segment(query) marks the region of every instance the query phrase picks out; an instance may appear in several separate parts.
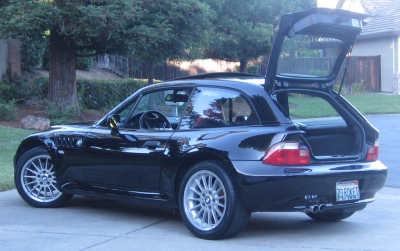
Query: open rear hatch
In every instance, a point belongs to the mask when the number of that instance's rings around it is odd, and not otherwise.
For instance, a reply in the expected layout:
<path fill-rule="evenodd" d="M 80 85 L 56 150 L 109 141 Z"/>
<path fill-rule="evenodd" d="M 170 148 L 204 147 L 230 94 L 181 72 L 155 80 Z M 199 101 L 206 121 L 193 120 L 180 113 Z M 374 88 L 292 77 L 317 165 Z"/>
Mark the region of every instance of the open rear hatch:
<path fill-rule="evenodd" d="M 275 97 L 299 130 L 304 131 L 303 142 L 310 149 L 315 161 L 355 160 L 366 159 L 368 148 L 373 147 L 378 136 L 377 130 L 371 126 L 361 114 L 333 89 L 342 65 L 361 31 L 368 15 L 336 9 L 323 9 L 312 9 L 302 12 L 287 14 L 282 17 L 271 54 L 267 71 L 265 89 Z M 308 111 L 310 106 L 319 108 L 319 114 L 312 114 Z"/>
<path fill-rule="evenodd" d="M 266 88 L 270 91 L 274 89 L 276 85 L 283 87 L 292 87 L 322 89 L 332 86 L 340 70 L 342 64 L 355 42 L 356 38 L 362 30 L 364 24 L 363 20 L 370 16 L 338 9 L 313 8 L 302 12 L 293 13 L 282 16 L 269 61 L 266 78 Z"/>

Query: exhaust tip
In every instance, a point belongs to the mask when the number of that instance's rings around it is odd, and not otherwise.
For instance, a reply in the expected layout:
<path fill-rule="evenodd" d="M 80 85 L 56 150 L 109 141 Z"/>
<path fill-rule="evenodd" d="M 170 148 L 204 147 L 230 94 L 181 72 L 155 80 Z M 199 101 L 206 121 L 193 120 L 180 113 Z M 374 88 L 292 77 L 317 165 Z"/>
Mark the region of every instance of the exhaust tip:
<path fill-rule="evenodd" d="M 327 208 L 325 204 L 320 204 L 318 208 L 319 208 L 319 212 L 324 212 L 326 209 Z"/>
<path fill-rule="evenodd" d="M 309 208 L 312 213 L 315 213 L 319 212 L 319 206 L 317 205 L 313 205 L 309 207 Z"/>

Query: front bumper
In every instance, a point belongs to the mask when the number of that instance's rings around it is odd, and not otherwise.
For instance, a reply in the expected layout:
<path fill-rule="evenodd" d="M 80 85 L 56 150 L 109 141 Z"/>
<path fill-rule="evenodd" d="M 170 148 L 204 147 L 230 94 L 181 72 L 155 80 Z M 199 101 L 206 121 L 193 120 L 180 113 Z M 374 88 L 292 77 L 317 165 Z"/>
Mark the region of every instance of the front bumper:
<path fill-rule="evenodd" d="M 364 163 L 339 164 L 302 166 L 293 167 L 277 166 L 271 166 L 263 164 L 259 161 L 234 161 L 233 164 L 239 175 L 240 182 L 241 196 L 245 206 L 253 212 L 310 212 L 310 208 L 316 205 L 324 205 L 324 211 L 337 212 L 355 211 L 363 209 L 369 203 L 374 201 L 375 194 L 384 186 L 387 175 L 387 167 L 379 161 Z M 336 182 L 343 181 L 350 181 L 352 180 L 358 180 L 359 184 L 360 198 L 359 200 L 340 202 L 336 202 Z"/>

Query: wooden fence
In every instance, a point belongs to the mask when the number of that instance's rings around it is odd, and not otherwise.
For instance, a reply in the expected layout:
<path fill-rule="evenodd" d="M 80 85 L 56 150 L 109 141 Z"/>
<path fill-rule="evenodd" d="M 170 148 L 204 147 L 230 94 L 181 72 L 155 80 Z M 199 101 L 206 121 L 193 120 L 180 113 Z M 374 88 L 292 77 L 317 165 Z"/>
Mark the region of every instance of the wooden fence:
<path fill-rule="evenodd" d="M 239 64 L 238 62 L 229 62 L 221 60 L 203 59 L 202 60 L 186 61 L 167 61 L 156 67 L 155 72 L 155 79 L 166 80 L 186 76 L 212 72 L 234 72 Z M 381 78 L 380 55 L 373 57 L 350 57 L 347 66 L 348 68 L 344 83 L 347 90 L 352 91 L 354 83 L 363 83 L 367 92 L 381 92 Z M 148 75 L 145 66 L 139 61 L 134 59 L 116 55 L 103 55 L 97 57 L 95 61 L 95 67 L 106 68 L 123 77 L 137 78 L 146 79 Z M 288 62 L 287 66 L 292 68 L 291 72 L 308 72 L 304 69 L 312 69 L 315 71 L 328 71 L 332 65 L 333 61 L 331 58 L 303 58 Z M 259 70 L 259 75 L 264 75 L 268 64 L 268 59 L 250 62 L 250 64 L 257 65 Z M 345 61 L 336 81 L 340 82 L 343 76 L 346 61 Z"/>

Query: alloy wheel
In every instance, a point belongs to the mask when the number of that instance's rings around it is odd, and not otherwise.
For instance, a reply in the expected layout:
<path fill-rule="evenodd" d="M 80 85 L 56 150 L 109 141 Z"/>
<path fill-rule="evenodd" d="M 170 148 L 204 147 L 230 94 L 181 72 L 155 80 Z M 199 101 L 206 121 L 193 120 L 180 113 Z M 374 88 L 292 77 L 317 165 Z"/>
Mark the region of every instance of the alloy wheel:
<path fill-rule="evenodd" d="M 23 189 L 27 196 L 33 200 L 39 202 L 46 203 L 54 201 L 58 199 L 62 194 L 56 187 L 56 181 L 53 169 L 53 165 L 49 156 L 47 155 L 40 155 L 32 158 L 27 161 L 23 167 L 21 171 L 20 181 Z"/>
<path fill-rule="evenodd" d="M 226 212 L 227 201 L 227 197 L 224 185 L 217 175 L 209 171 L 203 170 L 197 172 L 191 176 L 186 185 L 184 192 L 184 207 L 185 213 L 190 222 L 198 229 L 204 231 L 212 230 L 220 224 Z"/>

